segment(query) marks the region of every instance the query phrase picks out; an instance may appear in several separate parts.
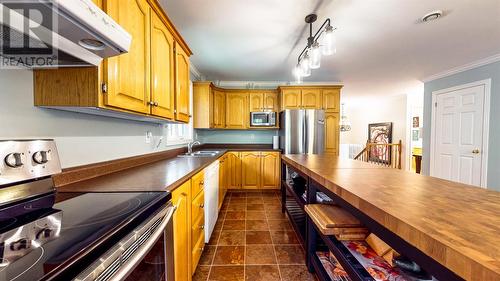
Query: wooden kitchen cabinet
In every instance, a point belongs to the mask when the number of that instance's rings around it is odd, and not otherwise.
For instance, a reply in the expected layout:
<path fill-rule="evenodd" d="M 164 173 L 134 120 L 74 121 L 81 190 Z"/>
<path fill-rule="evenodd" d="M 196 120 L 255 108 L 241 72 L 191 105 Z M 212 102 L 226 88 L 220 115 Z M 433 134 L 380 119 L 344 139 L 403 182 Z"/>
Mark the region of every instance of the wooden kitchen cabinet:
<path fill-rule="evenodd" d="M 228 189 L 240 189 L 242 185 L 242 181 L 241 179 L 242 175 L 241 164 L 242 166 L 242 161 L 240 157 L 240 152 L 228 152 L 227 155 L 227 177 L 228 181 L 227 183 Z"/>
<path fill-rule="evenodd" d="M 219 180 L 218 201 L 218 210 L 220 210 L 222 206 L 225 196 L 227 192 L 229 179 L 229 174 L 228 172 L 229 168 L 228 155 L 226 154 L 220 158 L 219 161 Z"/>
<path fill-rule="evenodd" d="M 306 88 L 301 90 L 301 107 L 307 109 L 321 109 L 321 89 L 310 89 Z"/>
<path fill-rule="evenodd" d="M 281 105 L 282 103 L 282 109 L 298 109 L 301 107 L 302 103 L 302 98 L 301 91 L 302 90 L 293 88 L 294 89 L 283 89 L 281 92 L 282 100 Z"/>
<path fill-rule="evenodd" d="M 279 110 L 278 93 L 275 91 L 271 91 L 257 92 L 251 91 L 249 94 L 249 104 L 250 104 L 249 108 L 250 112 L 273 111 L 278 112 Z"/>
<path fill-rule="evenodd" d="M 325 116 L 325 152 L 334 154 L 339 155 L 339 123 L 340 122 L 339 113 L 326 113 Z"/>
<path fill-rule="evenodd" d="M 280 152 L 261 152 L 261 187 L 259 188 L 266 189 L 275 189 L 279 187 L 280 175 Z"/>
<path fill-rule="evenodd" d="M 340 85 L 327 85 L 323 86 L 320 85 L 316 86 L 282 86 L 278 88 L 281 96 L 282 106 L 282 110 L 289 109 L 298 109 L 302 108 L 307 109 L 323 109 L 327 112 L 340 112 L 340 93 L 342 86 Z"/>
<path fill-rule="evenodd" d="M 189 57 L 192 53 L 159 4 L 157 0 L 96 0 L 94 1 L 131 35 L 133 39 L 128 53 L 105 59 L 100 66 L 80 67 L 34 70 L 34 101 L 35 106 L 120 118 L 160 123 L 174 121 L 189 123 Z"/>
<path fill-rule="evenodd" d="M 264 93 L 263 106 L 265 111 L 266 110 L 272 111 L 276 112 L 279 112 L 279 104 L 278 93 L 275 91 L 271 91 L 273 92 L 268 92 Z"/>
<path fill-rule="evenodd" d="M 275 189 L 279 188 L 280 170 L 280 152 L 257 152 L 241 152 L 241 164 L 242 184 L 242 188 L 247 189 Z"/>
<path fill-rule="evenodd" d="M 213 116 L 214 122 L 213 127 L 216 128 L 225 128 L 226 124 L 226 97 L 224 92 L 220 90 L 215 90 L 213 91 L 214 95 Z"/>
<path fill-rule="evenodd" d="M 187 181 L 172 192 L 172 200 L 177 208 L 173 215 L 174 241 L 175 281 L 187 281 L 191 280 L 190 261 L 191 255 L 187 254 L 191 252 L 190 232 L 191 230 L 191 220 L 190 216 L 191 206 L 190 192 L 191 188 L 191 182 Z"/>
<path fill-rule="evenodd" d="M 151 84 L 152 90 L 151 97 L 154 104 L 151 108 L 151 114 L 169 119 L 174 119 L 174 113 L 175 103 L 174 94 L 175 90 L 174 61 L 174 39 L 172 35 L 168 30 L 166 26 L 156 13 L 152 13 L 151 36 L 151 49 L 153 60 L 151 60 L 152 78 Z"/>
<path fill-rule="evenodd" d="M 211 87 L 211 82 L 193 82 L 193 109 L 194 113 L 193 118 L 193 127 L 196 129 L 202 129 L 213 128 L 215 121 L 214 110 L 215 96 L 214 92 Z"/>
<path fill-rule="evenodd" d="M 264 107 L 264 94 L 258 93 L 252 93 L 250 94 L 249 95 L 249 103 L 250 107 L 249 108 L 250 112 L 258 112 L 263 111 Z"/>
<path fill-rule="evenodd" d="M 243 93 L 237 92 L 226 92 L 226 128 L 233 129 L 244 129 L 248 127 L 249 114 L 247 101 L 248 99 L 248 94 L 244 92 Z"/>
<path fill-rule="evenodd" d="M 191 178 L 191 216 L 190 227 L 191 233 L 191 274 L 194 274 L 204 248 L 205 237 L 204 232 L 204 224 L 205 220 L 204 213 L 204 171 L 201 171 Z"/>
<path fill-rule="evenodd" d="M 175 100 L 176 108 L 175 119 L 178 121 L 189 122 L 190 116 L 190 95 L 189 90 L 190 84 L 189 61 L 189 57 L 185 51 L 180 48 L 175 48 L 176 83 Z"/>
<path fill-rule="evenodd" d="M 340 89 L 324 89 L 322 95 L 322 107 L 325 111 L 326 112 L 340 112 Z"/>
<path fill-rule="evenodd" d="M 256 189 L 260 188 L 261 180 L 261 152 L 241 152 L 242 182 L 242 188 L 247 189 Z"/>
<path fill-rule="evenodd" d="M 150 24 L 151 10 L 146 0 L 107 0 L 105 7 L 105 12 L 111 16 L 114 20 L 130 33 L 133 39 L 128 53 L 113 57 L 104 61 L 104 82 L 108 88 L 104 100 L 105 106 L 115 107 L 143 113 L 150 113 L 150 107 L 149 103 L 151 98 L 150 87 L 150 37 Z"/>

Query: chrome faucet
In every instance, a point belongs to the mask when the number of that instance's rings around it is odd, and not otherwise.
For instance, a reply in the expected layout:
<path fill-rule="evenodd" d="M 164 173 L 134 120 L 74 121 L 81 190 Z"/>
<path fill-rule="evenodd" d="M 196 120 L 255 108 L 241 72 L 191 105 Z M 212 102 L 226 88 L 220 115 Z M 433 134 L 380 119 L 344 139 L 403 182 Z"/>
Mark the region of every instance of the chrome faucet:
<path fill-rule="evenodd" d="M 193 141 L 195 142 L 188 143 L 188 152 L 186 153 L 191 154 L 192 152 L 192 150 L 193 146 L 202 144 L 198 141 Z"/>

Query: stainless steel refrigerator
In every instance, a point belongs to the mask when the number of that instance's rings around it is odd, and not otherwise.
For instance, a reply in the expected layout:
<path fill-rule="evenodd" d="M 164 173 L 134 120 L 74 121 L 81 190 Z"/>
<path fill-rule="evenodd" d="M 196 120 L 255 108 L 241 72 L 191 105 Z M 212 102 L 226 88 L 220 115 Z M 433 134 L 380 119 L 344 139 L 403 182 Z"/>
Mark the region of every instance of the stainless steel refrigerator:
<path fill-rule="evenodd" d="M 280 129 L 279 133 L 280 139 L 280 149 L 286 154 L 321 154 L 324 152 L 325 132 L 325 114 L 323 110 L 307 109 L 300 109 L 296 110 L 286 110 L 280 113 Z"/>

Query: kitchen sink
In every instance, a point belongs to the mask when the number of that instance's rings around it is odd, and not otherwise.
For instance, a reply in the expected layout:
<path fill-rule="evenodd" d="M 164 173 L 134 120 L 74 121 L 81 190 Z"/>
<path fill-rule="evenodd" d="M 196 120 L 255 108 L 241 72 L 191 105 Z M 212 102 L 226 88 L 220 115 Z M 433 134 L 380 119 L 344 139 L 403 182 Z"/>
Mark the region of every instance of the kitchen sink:
<path fill-rule="evenodd" d="M 203 150 L 205 151 L 196 151 L 191 153 L 187 153 L 179 155 L 178 157 L 212 157 L 216 156 L 221 152 L 219 151 L 212 150 L 214 151 Z"/>

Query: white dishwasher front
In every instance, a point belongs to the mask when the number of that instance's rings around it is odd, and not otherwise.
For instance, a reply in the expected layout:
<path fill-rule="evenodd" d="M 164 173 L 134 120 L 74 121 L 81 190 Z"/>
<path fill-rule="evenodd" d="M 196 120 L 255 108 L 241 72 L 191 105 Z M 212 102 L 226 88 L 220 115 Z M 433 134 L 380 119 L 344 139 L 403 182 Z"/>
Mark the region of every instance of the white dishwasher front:
<path fill-rule="evenodd" d="M 219 160 L 217 160 L 205 169 L 204 183 L 205 182 L 204 192 L 205 229 L 205 242 L 208 243 L 218 218 L 218 209 L 219 175 Z"/>

